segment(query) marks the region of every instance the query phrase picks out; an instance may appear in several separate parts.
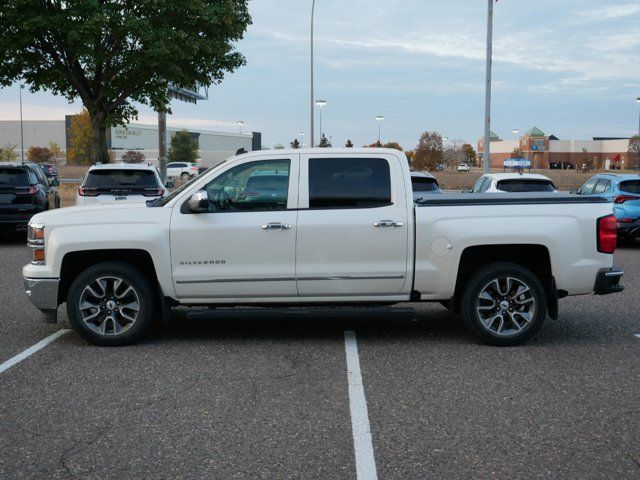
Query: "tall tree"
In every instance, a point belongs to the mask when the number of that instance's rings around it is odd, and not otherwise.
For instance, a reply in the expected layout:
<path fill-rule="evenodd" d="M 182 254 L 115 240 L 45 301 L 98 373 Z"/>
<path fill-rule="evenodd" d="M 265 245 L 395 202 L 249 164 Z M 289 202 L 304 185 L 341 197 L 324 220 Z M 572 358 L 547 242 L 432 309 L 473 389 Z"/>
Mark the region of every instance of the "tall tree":
<path fill-rule="evenodd" d="M 158 111 L 169 111 L 168 82 L 180 88 L 191 88 L 197 84 L 209 86 L 221 82 L 226 72 L 234 70 L 245 64 L 245 59 L 235 48 L 251 21 L 246 0 L 191 0 L 187 2 L 171 0 L 136 1 L 132 0 L 2 0 L 0 6 L 0 85 L 6 86 L 18 81 L 28 84 L 32 92 L 43 89 L 65 97 L 71 102 L 79 98 L 90 115 L 92 130 L 91 160 L 109 162 L 106 138 L 107 127 L 123 123 L 137 116 L 138 112 L 133 102 L 149 105 Z"/>
<path fill-rule="evenodd" d="M 465 161 L 470 164 L 475 166 L 477 162 L 477 155 L 475 150 L 471 144 L 467 143 L 466 143 L 462 145 L 462 151 Z"/>
<path fill-rule="evenodd" d="M 443 142 L 442 137 L 439 133 L 427 131 L 422 134 L 418 143 L 412 161 L 412 166 L 417 170 L 434 170 L 438 164 L 442 163 L 444 155 Z"/>
<path fill-rule="evenodd" d="M 629 167 L 640 168 L 640 135 L 636 135 L 630 139 L 629 146 Z"/>
<path fill-rule="evenodd" d="M 301 147 L 299 140 L 297 138 L 295 139 L 290 144 L 292 149 L 300 149 Z"/>
<path fill-rule="evenodd" d="M 348 139 L 345 145 L 346 148 L 353 148 L 354 146 L 351 140 L 349 139 Z"/>
<path fill-rule="evenodd" d="M 83 111 L 71 118 L 68 135 L 69 135 L 69 150 L 67 153 L 67 159 L 68 163 L 77 165 L 90 164 L 92 160 L 90 156 L 92 143 L 92 132 L 91 121 L 89 113 L 85 108 Z"/>
<path fill-rule="evenodd" d="M 171 139 L 171 145 L 168 154 L 168 160 L 171 162 L 180 162 L 195 163 L 198 156 L 198 144 L 195 138 L 188 132 L 183 130 L 175 133 Z"/>

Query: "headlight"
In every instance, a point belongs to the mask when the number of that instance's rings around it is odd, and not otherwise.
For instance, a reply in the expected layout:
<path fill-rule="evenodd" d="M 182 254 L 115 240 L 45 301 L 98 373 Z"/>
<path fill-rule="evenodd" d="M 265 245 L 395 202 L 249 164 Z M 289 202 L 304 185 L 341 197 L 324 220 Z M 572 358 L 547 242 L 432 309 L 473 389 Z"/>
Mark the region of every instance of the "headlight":
<path fill-rule="evenodd" d="M 45 229 L 44 225 L 33 224 L 29 224 L 28 229 L 28 247 L 30 255 L 30 260 L 32 264 L 39 265 L 45 264 Z"/>

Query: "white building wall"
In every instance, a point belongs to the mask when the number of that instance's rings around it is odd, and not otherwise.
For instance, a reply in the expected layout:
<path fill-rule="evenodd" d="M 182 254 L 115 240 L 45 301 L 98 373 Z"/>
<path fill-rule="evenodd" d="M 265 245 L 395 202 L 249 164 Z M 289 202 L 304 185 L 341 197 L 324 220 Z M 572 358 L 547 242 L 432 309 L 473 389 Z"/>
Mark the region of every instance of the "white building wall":
<path fill-rule="evenodd" d="M 50 142 L 56 143 L 64 150 L 66 147 L 66 131 L 64 120 L 60 121 L 23 121 L 24 144 L 25 153 L 30 146 L 44 147 L 48 147 Z M 0 146 L 4 146 L 8 144 L 16 146 L 16 152 L 20 151 L 21 146 L 20 125 L 20 121 L 0 121 Z"/>

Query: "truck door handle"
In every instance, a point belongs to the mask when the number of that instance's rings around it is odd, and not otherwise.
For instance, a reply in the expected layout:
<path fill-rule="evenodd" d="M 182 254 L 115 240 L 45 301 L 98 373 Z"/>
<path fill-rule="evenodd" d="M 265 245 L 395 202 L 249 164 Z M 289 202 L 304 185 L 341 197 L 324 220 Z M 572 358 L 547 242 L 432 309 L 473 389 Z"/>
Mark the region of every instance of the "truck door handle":
<path fill-rule="evenodd" d="M 292 228 L 292 227 L 293 226 L 284 224 L 277 222 L 273 222 L 262 226 L 261 228 L 264 230 L 288 230 Z"/>
<path fill-rule="evenodd" d="M 398 228 L 404 226 L 404 222 L 397 222 L 390 220 L 381 220 L 379 221 L 374 223 L 374 227 L 381 228 Z"/>

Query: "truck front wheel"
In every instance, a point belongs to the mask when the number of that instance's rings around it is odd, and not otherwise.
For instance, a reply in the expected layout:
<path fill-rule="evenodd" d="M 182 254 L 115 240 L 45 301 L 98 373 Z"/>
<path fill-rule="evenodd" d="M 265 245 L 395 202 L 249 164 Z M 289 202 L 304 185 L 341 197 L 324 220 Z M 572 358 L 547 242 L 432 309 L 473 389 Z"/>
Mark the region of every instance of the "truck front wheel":
<path fill-rule="evenodd" d="M 67 311 L 70 322 L 76 332 L 87 341 L 100 346 L 120 346 L 130 344 L 140 339 L 151 325 L 154 313 L 154 296 L 148 280 L 137 268 L 122 262 L 104 262 L 89 267 L 76 278 L 70 287 L 67 299 Z"/>
<path fill-rule="evenodd" d="M 522 344 L 531 338 L 541 327 L 547 315 L 547 300 L 542 284 L 535 274 L 520 265 L 504 262 L 499 262 L 487 266 L 478 271 L 470 280 L 463 296 L 461 308 L 466 326 L 486 343 L 498 346 L 513 346 Z"/>

